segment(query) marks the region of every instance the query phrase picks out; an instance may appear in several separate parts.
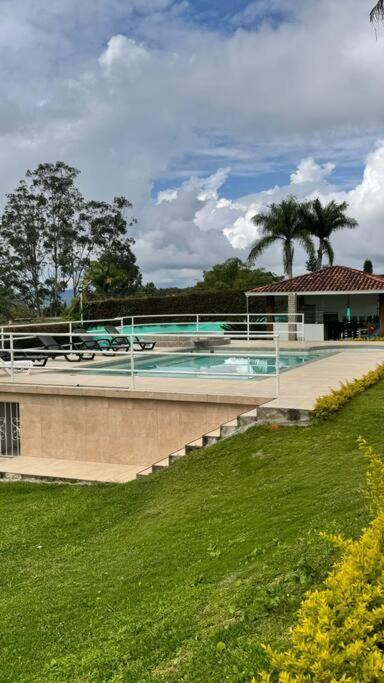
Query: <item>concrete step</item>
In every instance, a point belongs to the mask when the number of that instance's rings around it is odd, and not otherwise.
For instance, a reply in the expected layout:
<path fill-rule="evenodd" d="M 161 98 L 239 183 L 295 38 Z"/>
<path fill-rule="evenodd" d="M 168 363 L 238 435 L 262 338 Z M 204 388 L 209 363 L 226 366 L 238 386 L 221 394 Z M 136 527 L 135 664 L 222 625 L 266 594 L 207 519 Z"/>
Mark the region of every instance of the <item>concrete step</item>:
<path fill-rule="evenodd" d="M 203 439 L 201 436 L 200 438 L 186 445 L 185 448 L 186 454 L 193 452 L 202 448 L 203 448 Z"/>
<path fill-rule="evenodd" d="M 241 427 L 251 425 L 256 423 L 258 419 L 258 415 L 257 408 L 242 414 L 237 418 L 238 424 Z"/>
<path fill-rule="evenodd" d="M 152 474 L 153 474 L 153 466 L 151 466 L 144 470 L 143 470 L 136 475 L 136 479 L 144 479 Z"/>
<path fill-rule="evenodd" d="M 213 431 L 203 435 L 202 440 L 203 438 L 203 446 L 206 447 L 213 445 L 221 440 L 221 432 L 219 427 L 218 429 L 214 430 Z"/>
<path fill-rule="evenodd" d="M 293 425 L 304 426 L 309 424 L 312 416 L 312 412 L 308 410 L 279 407 L 259 406 L 258 409 L 258 423 L 275 423 L 285 425 Z"/>
<path fill-rule="evenodd" d="M 166 457 L 166 458 L 152 465 L 152 471 L 153 473 L 157 472 L 162 471 L 166 468 L 168 468 L 170 463 L 169 462 L 169 457 Z"/>
<path fill-rule="evenodd" d="M 186 454 L 185 447 L 181 449 L 180 450 L 173 453 L 168 457 L 169 463 L 169 465 L 173 465 L 176 462 L 185 457 Z"/>
<path fill-rule="evenodd" d="M 239 429 L 238 421 L 237 418 L 236 418 L 221 425 L 220 430 L 221 438 L 224 438 L 231 435 L 236 433 Z"/>

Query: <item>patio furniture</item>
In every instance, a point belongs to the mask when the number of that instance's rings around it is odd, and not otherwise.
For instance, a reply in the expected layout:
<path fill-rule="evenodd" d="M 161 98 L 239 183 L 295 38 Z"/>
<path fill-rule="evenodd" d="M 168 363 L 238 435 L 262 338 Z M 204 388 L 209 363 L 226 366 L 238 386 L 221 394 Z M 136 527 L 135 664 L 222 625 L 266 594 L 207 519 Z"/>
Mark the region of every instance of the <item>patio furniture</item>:
<path fill-rule="evenodd" d="M 33 362 L 30 360 L 14 360 L 13 363 L 9 360 L 4 360 L 0 357 L 0 369 L 6 372 L 10 377 L 13 374 L 29 374 L 33 367 Z"/>
<path fill-rule="evenodd" d="M 76 328 L 73 332 L 80 341 L 76 341 L 72 344 L 76 348 L 83 349 L 81 348 L 88 349 L 99 350 L 103 352 L 103 355 L 110 356 L 110 352 L 125 351 L 129 351 L 130 347 L 129 340 L 123 337 L 121 340 L 114 338 L 115 339 L 107 338 L 103 338 L 96 336 L 90 336 L 84 328 Z"/>
<path fill-rule="evenodd" d="M 134 349 L 143 351 L 146 350 L 153 350 L 157 342 L 156 340 L 150 339 L 147 340 L 141 339 L 136 335 L 132 335 L 135 344 L 139 345 L 139 349 Z M 115 326 L 105 325 L 105 329 L 108 334 L 113 335 L 112 340 L 114 339 L 118 341 L 123 339 L 128 345 L 128 349 L 130 346 L 130 342 L 129 337 L 120 334 L 118 330 Z"/>
<path fill-rule="evenodd" d="M 14 360 L 28 360 L 32 361 L 34 367 L 45 367 L 48 360 L 48 355 L 40 354 L 33 350 L 15 349 L 14 352 Z M 5 350 L 0 350 L 0 358 L 5 361 L 11 361 L 11 355 L 9 351 Z"/>
<path fill-rule="evenodd" d="M 37 337 L 44 350 L 53 352 L 47 355 L 53 359 L 60 357 L 64 357 L 69 362 L 79 362 L 82 360 L 93 360 L 96 354 L 92 353 L 81 353 L 79 350 L 73 351 L 70 344 L 60 344 L 50 335 L 37 335 Z"/>

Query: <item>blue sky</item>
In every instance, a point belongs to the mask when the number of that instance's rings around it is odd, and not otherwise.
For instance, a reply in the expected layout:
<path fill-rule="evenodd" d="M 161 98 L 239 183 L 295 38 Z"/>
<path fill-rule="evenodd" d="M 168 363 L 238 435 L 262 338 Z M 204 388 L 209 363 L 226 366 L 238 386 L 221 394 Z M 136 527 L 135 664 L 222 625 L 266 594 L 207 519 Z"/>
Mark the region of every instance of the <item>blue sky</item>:
<path fill-rule="evenodd" d="M 134 203 L 136 254 L 145 278 L 160 284 L 186 284 L 196 281 L 211 264 L 232 256 L 245 257 L 256 234 L 251 218 L 256 211 L 289 194 L 347 200 L 361 227 L 351 235 L 341 235 L 335 245 L 338 260 L 359 267 L 362 255 L 376 259 L 384 270 L 384 254 L 381 236 L 384 219 L 383 99 L 384 85 L 384 39 L 377 39 L 368 22 L 369 5 L 359 0 L 188 0 L 32 0 L 2 0 L 0 4 L 0 182 L 2 203 L 26 171 L 43 161 L 63 160 L 81 169 L 80 186 L 87 196 L 109 200 L 123 193 Z M 273 249 L 265 253 L 258 265 L 281 271 L 281 254 Z M 298 249 L 296 267 L 303 270 L 305 259 Z"/>

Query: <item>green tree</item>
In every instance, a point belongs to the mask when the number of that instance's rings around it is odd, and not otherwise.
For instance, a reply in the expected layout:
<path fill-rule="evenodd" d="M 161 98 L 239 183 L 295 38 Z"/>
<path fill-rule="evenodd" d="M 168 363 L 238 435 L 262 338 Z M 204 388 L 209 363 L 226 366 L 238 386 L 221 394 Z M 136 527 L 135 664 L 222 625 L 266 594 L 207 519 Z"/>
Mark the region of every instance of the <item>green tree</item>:
<path fill-rule="evenodd" d="M 371 274 L 373 274 L 373 265 L 371 260 L 370 259 L 366 259 L 364 262 L 363 269 L 364 273 Z"/>
<path fill-rule="evenodd" d="M 249 261 L 253 262 L 269 247 L 280 242 L 282 245 L 284 272 L 287 278 L 292 278 L 294 251 L 294 246 L 295 242 L 299 243 L 305 250 L 310 257 L 314 253 L 314 248 L 312 240 L 308 232 L 303 226 L 300 210 L 301 206 L 295 197 L 291 196 L 279 203 L 274 203 L 270 205 L 268 211 L 259 213 L 253 217 L 253 222 L 256 226 L 261 227 L 261 236 L 253 245 L 249 255 Z"/>
<path fill-rule="evenodd" d="M 104 262 L 114 262 L 118 268 L 135 270 L 134 282 L 136 278 L 140 282 L 141 278 L 132 249 L 135 241 L 127 235 L 128 228 L 138 221 L 134 218 L 127 218 L 127 211 L 133 207 L 127 198 L 121 196 L 115 197 L 112 204 L 105 202 L 92 200 L 84 203 L 77 217 L 74 230 L 75 238 L 67 255 L 66 273 L 68 277 L 68 281 L 72 285 L 74 297 L 76 298 L 85 273 L 93 261 L 100 259 Z M 133 291 L 134 285 L 129 287 Z"/>
<path fill-rule="evenodd" d="M 255 269 L 251 268 L 245 263 L 238 258 L 230 258 L 223 263 L 214 265 L 209 271 L 204 271 L 203 276 L 203 281 L 196 284 L 196 288 L 202 290 L 245 290 L 273 282 L 277 280 L 277 276 L 270 272 L 267 272 L 263 269 Z"/>
<path fill-rule="evenodd" d="M 86 201 L 76 185 L 79 170 L 62 162 L 40 164 L 34 171 L 27 171 L 25 180 L 21 181 L 15 191 L 8 195 L 1 223 L 0 285 L 13 287 L 17 297 L 29 306 L 40 316 L 47 306 L 52 314 L 58 314 L 63 307 L 62 293 L 71 286 L 75 297 L 86 270 L 92 262 L 100 259 L 111 268 L 113 263 L 119 271 L 125 272 L 119 279 L 125 281 L 126 291 L 132 291 L 142 281 L 132 249 L 134 242 L 127 234 L 128 229 L 137 219 L 127 217 L 127 211 L 133 207 L 126 197 L 115 197 L 112 203 L 97 201 Z"/>
<path fill-rule="evenodd" d="M 79 173 L 77 169 L 59 161 L 54 164 L 50 163 L 42 163 L 33 171 L 28 170 L 26 175 L 30 182 L 31 190 L 38 200 L 39 210 L 39 219 L 44 237 L 44 244 L 46 251 L 46 266 L 47 270 L 45 284 L 48 289 L 49 306 L 53 315 L 58 314 L 62 308 L 62 302 L 61 297 L 68 283 L 68 266 L 70 253 L 77 240 L 76 219 L 83 206 L 84 200 L 75 183 Z"/>
<path fill-rule="evenodd" d="M 307 271 L 311 272 L 315 272 L 317 269 L 317 259 L 315 253 L 314 253 L 310 255 L 306 262 L 306 267 Z"/>
<path fill-rule="evenodd" d="M 318 197 L 315 200 L 301 205 L 299 212 L 303 226 L 311 236 L 318 238 L 318 245 L 316 263 L 316 270 L 322 269 L 323 256 L 326 255 L 330 266 L 334 264 L 334 253 L 331 242 L 331 238 L 334 232 L 347 228 L 353 228 L 357 226 L 357 221 L 345 215 L 348 208 L 346 201 L 339 204 L 333 200 L 324 206 Z"/>
<path fill-rule="evenodd" d="M 105 298 L 117 296 L 125 296 L 136 292 L 141 283 L 141 275 L 132 252 L 128 248 L 125 254 L 121 252 L 117 254 L 111 251 L 107 252 L 97 261 L 92 262 L 86 271 L 83 280 L 83 285 L 87 291 L 97 298 Z"/>
<path fill-rule="evenodd" d="M 384 0 L 378 0 L 378 1 L 372 9 L 370 13 L 370 21 L 373 23 L 380 23 L 384 21 Z"/>
<path fill-rule="evenodd" d="M 1 281 L 4 288 L 13 287 L 20 299 L 40 316 L 42 313 L 44 302 L 48 294 L 48 289 L 45 283 L 44 275 L 47 263 L 46 235 L 47 235 L 42 213 L 42 199 L 26 181 L 21 181 L 18 187 L 14 192 L 7 195 L 7 201 L 1 221 L 2 252 L 1 259 Z"/>

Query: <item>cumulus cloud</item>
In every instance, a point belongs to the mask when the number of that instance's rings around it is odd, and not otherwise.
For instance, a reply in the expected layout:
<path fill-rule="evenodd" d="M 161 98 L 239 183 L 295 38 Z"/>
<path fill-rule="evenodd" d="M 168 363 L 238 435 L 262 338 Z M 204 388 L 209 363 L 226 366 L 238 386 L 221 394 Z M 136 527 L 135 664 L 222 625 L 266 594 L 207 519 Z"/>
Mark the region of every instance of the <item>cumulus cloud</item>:
<path fill-rule="evenodd" d="M 4 194 L 12 189 L 28 168 L 42 161 L 62 159 L 82 169 L 81 187 L 89 196 L 107 199 L 124 192 L 134 203 L 139 222 L 136 229 L 137 251 L 147 279 L 180 282 L 197 277 L 203 267 L 233 254 L 245 254 L 256 233 L 251 218 L 264 205 L 291 192 L 305 196 L 318 191 L 325 197 L 344 193 L 330 184 L 332 168 L 359 166 L 381 132 L 384 70 L 376 68 L 382 61 L 383 43 L 374 39 L 361 0 L 330 1 L 306 0 L 250 1 L 245 10 L 228 16 L 225 32 L 197 25 L 191 18 L 191 5 L 175 0 L 61 0 L 2 0 L 0 7 L 0 182 Z M 347 197 L 369 226 L 377 223 L 382 209 L 373 185 L 382 186 L 381 163 L 374 154 L 368 160 L 361 187 Z M 261 174 L 278 169 L 295 168 L 290 183 L 242 197 L 226 196 L 225 186 L 231 177 L 254 177 L 256 187 L 269 187 Z M 361 250 L 357 230 L 346 249 Z M 152 196 L 154 183 L 160 181 L 163 189 L 155 200 Z M 279 257 L 271 252 L 270 263 L 279 268 Z"/>
<path fill-rule="evenodd" d="M 294 185 L 310 182 L 317 182 L 330 175 L 335 168 L 335 164 L 329 162 L 322 165 L 316 163 L 312 157 L 308 157 L 300 162 L 295 172 L 291 174 L 291 183 Z"/>

